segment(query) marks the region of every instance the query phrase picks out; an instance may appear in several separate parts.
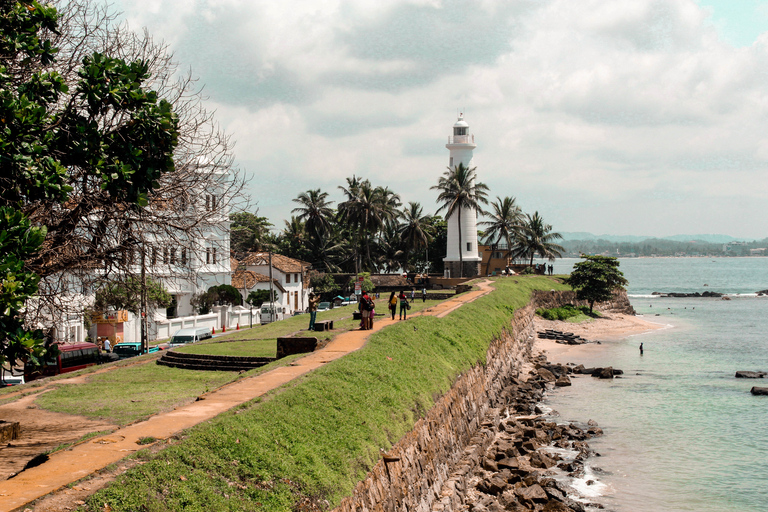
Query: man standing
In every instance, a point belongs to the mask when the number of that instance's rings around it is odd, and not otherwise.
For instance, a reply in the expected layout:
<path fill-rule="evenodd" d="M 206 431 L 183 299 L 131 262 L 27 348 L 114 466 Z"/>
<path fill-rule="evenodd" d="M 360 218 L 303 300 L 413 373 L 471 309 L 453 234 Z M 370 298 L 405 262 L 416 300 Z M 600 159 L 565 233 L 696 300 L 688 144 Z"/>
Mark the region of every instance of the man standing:
<path fill-rule="evenodd" d="M 107 353 L 111 353 L 111 344 L 110 339 L 105 337 L 104 342 L 104 349 Z"/>
<path fill-rule="evenodd" d="M 427 292 L 426 287 L 423 287 L 422 290 L 422 296 L 423 302 L 425 302 L 427 297 Z"/>
<path fill-rule="evenodd" d="M 314 330 L 314 326 L 317 314 L 318 305 L 320 301 L 320 296 L 313 293 L 315 292 L 310 292 L 309 297 L 309 304 L 308 308 L 310 315 L 309 330 L 312 331 Z"/>

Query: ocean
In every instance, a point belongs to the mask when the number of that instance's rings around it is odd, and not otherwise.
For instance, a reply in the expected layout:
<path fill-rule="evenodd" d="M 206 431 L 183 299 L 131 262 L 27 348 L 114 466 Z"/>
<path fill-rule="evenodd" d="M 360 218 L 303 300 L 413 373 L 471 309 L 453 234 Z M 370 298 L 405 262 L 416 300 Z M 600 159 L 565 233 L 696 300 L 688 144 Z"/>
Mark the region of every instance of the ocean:
<path fill-rule="evenodd" d="M 768 379 L 735 379 L 737 370 L 768 371 L 768 297 L 758 297 L 756 292 L 768 289 L 768 258 L 648 258 L 620 260 L 620 269 L 629 281 L 628 295 L 639 316 L 664 325 L 665 329 L 589 345 L 580 360 L 570 361 L 588 366 L 610 366 L 624 370 L 622 378 L 606 381 L 585 377 L 572 378 L 573 386 L 550 392 L 544 405 L 558 411 L 561 420 L 584 422 L 593 418 L 604 431 L 604 436 L 590 440 L 590 445 L 601 455 L 590 458 L 588 476 L 577 483 L 581 493 L 611 510 L 622 512 L 648 511 L 747 512 L 768 510 L 768 396 L 751 396 L 751 386 L 768 387 Z M 653 292 L 701 292 L 709 290 L 728 294 L 731 300 L 712 298 L 659 298 Z M 555 273 L 567 273 L 578 259 L 565 259 L 555 262 Z M 644 355 L 637 348 L 644 343 Z"/>

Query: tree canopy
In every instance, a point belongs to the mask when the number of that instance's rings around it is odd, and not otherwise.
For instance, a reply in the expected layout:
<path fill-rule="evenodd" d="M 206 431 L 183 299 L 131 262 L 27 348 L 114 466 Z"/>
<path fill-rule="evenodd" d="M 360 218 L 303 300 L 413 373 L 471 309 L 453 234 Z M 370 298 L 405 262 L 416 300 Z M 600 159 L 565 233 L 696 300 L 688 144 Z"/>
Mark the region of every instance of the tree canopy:
<path fill-rule="evenodd" d="M 610 300 L 614 290 L 621 289 L 628 283 L 619 269 L 619 262 L 617 258 L 598 255 L 582 256 L 585 260 L 575 264 L 570 276 L 565 282 L 577 291 L 577 299 L 589 301 L 591 313 L 595 303 Z"/>

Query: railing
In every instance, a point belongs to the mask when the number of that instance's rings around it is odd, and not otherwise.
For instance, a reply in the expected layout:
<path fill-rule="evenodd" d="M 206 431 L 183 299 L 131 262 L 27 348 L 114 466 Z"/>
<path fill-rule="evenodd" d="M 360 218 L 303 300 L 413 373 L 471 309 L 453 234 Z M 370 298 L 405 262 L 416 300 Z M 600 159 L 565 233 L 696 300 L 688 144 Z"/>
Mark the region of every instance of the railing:
<path fill-rule="evenodd" d="M 457 135 L 448 137 L 448 144 L 474 144 L 474 134 L 470 135 Z"/>

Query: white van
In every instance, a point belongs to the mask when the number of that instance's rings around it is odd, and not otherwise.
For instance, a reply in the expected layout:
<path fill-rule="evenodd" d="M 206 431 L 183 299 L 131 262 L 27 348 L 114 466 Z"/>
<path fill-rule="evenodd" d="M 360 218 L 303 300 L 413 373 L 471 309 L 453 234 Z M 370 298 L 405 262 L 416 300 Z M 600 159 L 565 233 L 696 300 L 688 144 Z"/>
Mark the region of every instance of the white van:
<path fill-rule="evenodd" d="M 189 328 L 178 330 L 171 338 L 169 342 L 169 347 L 171 348 L 197 342 L 201 340 L 212 338 L 211 328 Z"/>
<path fill-rule="evenodd" d="M 272 303 L 265 303 L 261 305 L 260 314 L 260 320 L 261 324 L 265 324 L 269 323 L 273 321 L 279 321 L 284 319 L 284 315 L 285 311 L 283 307 L 278 304 Z M 274 315 L 272 314 L 274 311 Z"/>

